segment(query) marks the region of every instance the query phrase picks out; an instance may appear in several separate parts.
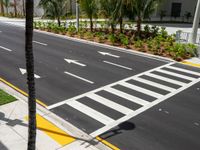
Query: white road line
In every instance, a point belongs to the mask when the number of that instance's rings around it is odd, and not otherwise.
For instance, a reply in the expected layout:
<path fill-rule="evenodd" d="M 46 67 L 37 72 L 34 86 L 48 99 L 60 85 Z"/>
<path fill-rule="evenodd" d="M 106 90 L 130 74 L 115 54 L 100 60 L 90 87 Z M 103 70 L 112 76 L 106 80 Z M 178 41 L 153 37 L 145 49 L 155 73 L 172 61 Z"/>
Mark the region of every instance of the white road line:
<path fill-rule="evenodd" d="M 164 70 L 161 69 L 157 71 L 159 72 L 170 75 L 176 77 L 177 77 L 188 80 L 192 81 L 196 79 L 197 78 L 194 78 L 187 76 L 176 73 Z"/>
<path fill-rule="evenodd" d="M 146 94 L 153 97 L 158 98 L 163 97 L 163 95 L 157 93 L 144 88 L 136 86 L 137 85 L 130 84 L 126 82 L 122 82 L 119 84 L 130 89 L 132 89 L 139 92 Z"/>
<path fill-rule="evenodd" d="M 163 65 L 156 68 L 154 68 L 145 72 L 140 73 L 134 76 L 129 77 L 124 79 L 110 84 L 97 89 L 95 89 L 91 91 L 85 93 L 74 97 L 69 99 L 64 100 L 60 102 L 53 104 L 47 107 L 47 109 L 52 109 L 60 106 L 65 104 L 66 102 L 75 100 L 80 98 L 86 96 L 91 93 L 95 93 L 99 91 L 104 90 L 105 88 L 113 86 L 119 83 L 120 82 L 127 81 L 132 79 L 136 79 L 138 77 L 146 74 L 150 72 L 155 71 L 161 68 L 174 64 L 175 63 L 170 63 Z"/>
<path fill-rule="evenodd" d="M 22 75 L 23 75 L 27 73 L 27 70 L 22 68 L 19 68 L 20 71 Z M 38 76 L 40 75 L 34 74 L 34 76 L 36 79 L 40 79 L 42 77 Z"/>
<path fill-rule="evenodd" d="M 139 104 L 143 106 L 149 104 L 149 102 L 134 96 L 121 91 L 113 88 L 112 87 L 108 87 L 104 89 L 106 91 L 113 94 L 128 100 L 135 103 Z"/>
<path fill-rule="evenodd" d="M 84 78 L 78 76 L 74 74 L 68 72 L 64 72 L 64 73 L 79 79 L 89 83 L 92 84 L 93 84 L 95 83 L 91 81 Z"/>
<path fill-rule="evenodd" d="M 172 66 L 168 66 L 165 68 L 167 68 L 179 71 L 187 73 L 194 75 L 200 76 L 200 73 L 193 71 L 185 69 Z"/>
<path fill-rule="evenodd" d="M 177 89 L 175 89 L 164 85 L 148 80 L 147 80 L 139 77 L 134 80 L 141 82 L 145 84 L 147 84 L 151 86 L 153 86 L 157 88 L 158 88 L 171 92 L 175 90 Z"/>
<path fill-rule="evenodd" d="M 33 43 L 39 44 L 45 46 L 49 45 L 47 44 L 36 41 L 33 41 Z"/>
<path fill-rule="evenodd" d="M 13 51 L 11 49 L 1 46 L 0 47 L 0 48 L 10 52 Z"/>
<path fill-rule="evenodd" d="M 151 73 L 146 73 L 145 75 L 149 76 L 150 77 L 157 78 L 155 79 L 163 80 L 163 81 L 178 85 L 183 86 L 186 84 L 187 83 L 185 83 L 175 80 L 165 77 Z"/>
<path fill-rule="evenodd" d="M 102 61 L 105 63 L 113 65 L 124 69 L 131 70 L 133 69 L 131 68 L 117 64 L 107 61 Z"/>
<path fill-rule="evenodd" d="M 183 86 L 177 90 L 174 91 L 159 99 L 154 101 L 148 105 L 145 105 L 145 106 L 138 109 L 131 114 L 125 116 L 112 123 L 97 130 L 90 134 L 93 138 L 94 137 L 101 135 L 101 134 L 106 132 L 107 131 L 128 120 L 147 110 L 160 103 L 177 94 L 178 93 L 179 93 L 190 87 L 195 84 L 199 82 L 200 82 L 200 79 L 198 79 L 194 81 L 189 83 L 184 86 Z"/>
<path fill-rule="evenodd" d="M 121 57 L 116 55 L 110 54 L 112 53 L 98 51 L 99 54 L 100 52 L 100 54 L 105 56 L 106 55 L 117 58 L 119 58 Z"/>
<path fill-rule="evenodd" d="M 87 115 L 96 120 L 106 125 L 107 124 L 111 123 L 116 120 L 114 120 L 111 118 L 91 108 L 77 101 L 71 101 L 67 103 L 66 104 L 68 105 Z"/>
<path fill-rule="evenodd" d="M 126 107 L 114 102 L 103 97 L 95 94 L 93 93 L 90 94 L 86 97 L 88 97 L 93 100 L 104 105 L 113 109 L 122 113 L 126 115 L 131 113 L 134 111 Z"/>
<path fill-rule="evenodd" d="M 64 59 L 66 62 L 70 64 L 71 63 L 84 67 L 87 65 L 80 63 L 76 60 L 68 59 Z"/>

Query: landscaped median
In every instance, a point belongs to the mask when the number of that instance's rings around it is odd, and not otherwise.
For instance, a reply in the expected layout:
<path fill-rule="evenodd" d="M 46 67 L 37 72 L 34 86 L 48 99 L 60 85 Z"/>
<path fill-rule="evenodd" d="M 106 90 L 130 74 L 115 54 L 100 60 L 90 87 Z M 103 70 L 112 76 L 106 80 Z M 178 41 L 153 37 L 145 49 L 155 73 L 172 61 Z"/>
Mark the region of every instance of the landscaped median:
<path fill-rule="evenodd" d="M 132 29 L 124 29 L 121 33 L 117 28 L 114 32 L 107 28 L 102 26 L 91 31 L 87 28 L 87 22 L 83 22 L 80 26 L 79 32 L 76 31 L 75 23 L 70 23 L 67 29 L 65 23 L 60 26 L 53 22 L 43 22 L 37 21 L 39 22 L 34 22 L 34 28 L 40 30 L 68 36 L 87 40 L 116 46 L 135 50 L 143 52 L 161 56 L 171 58 L 177 61 L 182 61 L 189 58 L 197 56 L 197 47 L 193 44 L 189 44 L 177 43 L 175 39 L 176 39 L 175 35 L 169 35 L 165 29 L 166 28 L 160 28 L 156 26 L 151 27 L 147 25 L 143 28 L 145 29 L 139 33 Z"/>
<path fill-rule="evenodd" d="M 4 91 L 0 89 L 0 106 L 8 103 L 16 101 L 16 98 L 8 94 Z"/>

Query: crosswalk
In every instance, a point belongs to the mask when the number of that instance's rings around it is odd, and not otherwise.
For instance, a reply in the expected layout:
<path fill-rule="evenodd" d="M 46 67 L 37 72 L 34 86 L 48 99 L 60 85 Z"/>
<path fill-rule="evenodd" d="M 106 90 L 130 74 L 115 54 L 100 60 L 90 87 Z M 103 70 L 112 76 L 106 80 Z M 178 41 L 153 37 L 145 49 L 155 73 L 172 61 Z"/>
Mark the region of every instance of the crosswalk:
<path fill-rule="evenodd" d="M 67 105 L 104 125 L 100 128 L 89 134 L 94 137 L 95 137 L 105 132 L 123 122 L 128 120 L 133 117 L 141 113 L 163 101 L 173 96 L 200 81 L 200 70 L 196 71 L 176 65 L 174 62 L 169 64 L 165 65 L 122 80 L 89 92 L 75 97 L 54 105 L 48 107 L 48 109 L 52 109 L 63 105 Z M 102 105 L 123 115 L 121 117 L 114 120 L 111 116 L 101 112 L 96 109 L 89 106 L 82 100 L 86 98 L 93 103 L 97 105 Z M 138 105 L 140 106 L 137 109 L 129 108 L 120 103 L 116 102 L 116 99 L 112 98 L 112 96 L 109 98 L 101 93 L 102 91 L 114 96 L 120 97 L 126 102 Z"/>

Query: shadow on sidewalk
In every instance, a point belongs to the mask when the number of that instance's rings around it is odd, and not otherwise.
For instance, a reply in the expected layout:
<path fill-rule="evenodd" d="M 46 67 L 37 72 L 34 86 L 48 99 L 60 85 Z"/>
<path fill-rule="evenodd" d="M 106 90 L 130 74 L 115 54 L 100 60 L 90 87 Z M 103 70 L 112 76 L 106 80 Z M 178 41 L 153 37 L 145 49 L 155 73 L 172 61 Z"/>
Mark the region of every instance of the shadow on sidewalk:
<path fill-rule="evenodd" d="M 124 130 L 134 130 L 136 125 L 130 122 L 125 122 L 118 125 L 118 126 L 113 129 L 110 130 L 106 132 L 101 135 L 102 139 L 103 140 L 107 139 L 113 136 L 123 133 Z M 69 135 L 67 134 L 62 134 L 64 133 L 54 131 L 50 129 L 46 129 L 41 127 L 37 127 L 37 129 L 38 129 L 45 132 L 50 132 L 54 134 L 56 134 L 67 137 L 75 138 L 77 140 L 83 141 L 83 143 L 81 145 L 88 143 L 89 144 L 84 146 L 87 147 L 89 147 L 91 145 L 95 146 L 96 145 L 100 142 L 102 141 L 100 140 L 95 139 L 97 138 L 86 139 Z M 13 127 L 17 125 L 19 125 L 23 126 L 28 127 L 28 125 L 22 122 L 24 121 L 17 119 L 11 120 L 13 119 L 6 118 L 4 113 L 0 112 L 0 121 L 2 121 L 6 122 L 6 125 Z M 8 150 L 4 145 L 0 142 L 0 150 Z"/>
<path fill-rule="evenodd" d="M 28 125 L 22 122 L 22 120 L 16 119 L 13 120 L 8 118 L 5 118 L 5 114 L 1 112 L 0 113 L 0 119 L 1 121 L 5 121 L 6 123 L 6 125 L 13 127 L 17 125 L 19 125 L 27 127 Z"/>
<path fill-rule="evenodd" d="M 2 144 L 0 140 L 0 150 L 8 150 L 7 146 L 6 148 L 5 145 Z"/>

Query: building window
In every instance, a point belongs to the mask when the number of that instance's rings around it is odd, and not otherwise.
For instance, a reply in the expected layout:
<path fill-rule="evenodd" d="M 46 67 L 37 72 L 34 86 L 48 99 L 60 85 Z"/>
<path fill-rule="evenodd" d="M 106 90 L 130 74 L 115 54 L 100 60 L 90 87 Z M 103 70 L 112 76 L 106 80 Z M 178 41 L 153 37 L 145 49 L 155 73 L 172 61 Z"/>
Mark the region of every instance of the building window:
<path fill-rule="evenodd" d="M 175 17 L 180 17 L 181 13 L 181 9 L 182 5 L 181 3 L 172 3 L 171 16 L 177 18 Z"/>

